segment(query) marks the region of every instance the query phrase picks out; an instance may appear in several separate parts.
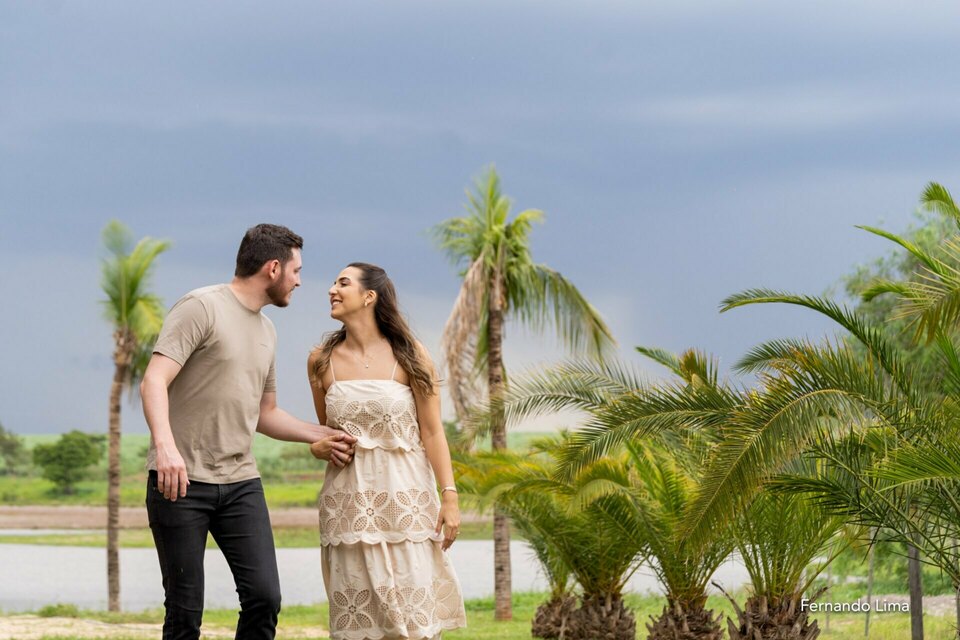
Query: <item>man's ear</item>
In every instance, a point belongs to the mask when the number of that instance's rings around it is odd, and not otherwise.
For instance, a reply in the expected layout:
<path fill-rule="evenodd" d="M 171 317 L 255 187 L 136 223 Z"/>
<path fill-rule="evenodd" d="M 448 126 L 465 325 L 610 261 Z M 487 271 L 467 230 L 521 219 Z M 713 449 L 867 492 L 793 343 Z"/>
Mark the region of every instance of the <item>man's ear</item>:
<path fill-rule="evenodd" d="M 265 263 L 261 269 L 261 273 L 265 274 L 269 279 L 274 280 L 282 275 L 282 266 L 279 260 L 273 259 Z"/>

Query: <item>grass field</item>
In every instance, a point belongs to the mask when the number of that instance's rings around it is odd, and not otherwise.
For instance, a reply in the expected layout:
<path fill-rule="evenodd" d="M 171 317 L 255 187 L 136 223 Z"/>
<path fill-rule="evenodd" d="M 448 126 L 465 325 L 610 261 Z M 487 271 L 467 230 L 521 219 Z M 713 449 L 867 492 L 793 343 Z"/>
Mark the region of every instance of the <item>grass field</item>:
<path fill-rule="evenodd" d="M 255 437 L 253 450 L 267 489 L 267 500 L 270 507 L 314 507 L 323 480 L 324 464 L 312 457 L 306 445 L 281 442 L 258 435 Z M 40 470 L 34 469 L 26 476 L 0 476 L 0 504 L 15 505 L 104 505 L 106 501 L 106 458 L 98 465 L 90 468 L 88 479 L 79 482 L 73 495 L 64 495 L 56 492 L 53 483 L 40 477 Z M 145 475 L 144 467 L 146 452 L 149 445 L 149 434 L 124 434 L 122 440 L 121 452 L 122 468 L 121 502 L 125 506 L 142 506 L 144 499 Z M 509 435 L 509 445 L 513 448 L 525 448 L 528 443 L 543 435 L 535 433 L 515 433 Z M 38 444 L 54 442 L 59 436 L 47 435 L 22 435 L 28 450 Z"/>
<path fill-rule="evenodd" d="M 514 595 L 514 620 L 507 622 L 493 622 L 493 599 L 470 600 L 466 603 L 468 628 L 443 634 L 446 640 L 526 640 L 530 638 L 530 624 L 536 608 L 546 598 L 545 594 L 525 593 Z M 327 628 L 328 610 L 324 603 L 312 606 L 285 606 L 281 614 L 278 636 L 292 635 L 305 628 Z M 79 611 L 69 606 L 52 606 L 40 611 L 40 615 L 77 617 L 109 622 L 161 623 L 163 611 L 155 610 L 139 613 L 111 614 L 105 612 Z M 909 614 L 899 613 L 875 614 L 871 619 L 870 640 L 901 640 L 909 637 Z M 820 637 L 830 640 L 861 640 L 864 636 L 864 619 L 862 614 L 832 615 L 828 627 Z M 637 638 L 646 638 L 645 622 L 662 610 L 663 603 L 660 597 L 629 595 L 627 601 L 636 616 L 638 627 Z M 924 616 L 926 637 L 937 639 L 953 637 L 953 620 L 948 616 Z M 206 625 L 229 628 L 235 625 L 237 613 L 233 609 L 208 610 L 203 617 Z M 725 599 L 713 596 L 708 603 L 715 611 L 730 615 L 733 609 Z M 59 640 L 94 640 L 95 636 L 61 636 Z M 822 616 L 818 619 L 821 629 L 825 629 L 826 621 Z"/>

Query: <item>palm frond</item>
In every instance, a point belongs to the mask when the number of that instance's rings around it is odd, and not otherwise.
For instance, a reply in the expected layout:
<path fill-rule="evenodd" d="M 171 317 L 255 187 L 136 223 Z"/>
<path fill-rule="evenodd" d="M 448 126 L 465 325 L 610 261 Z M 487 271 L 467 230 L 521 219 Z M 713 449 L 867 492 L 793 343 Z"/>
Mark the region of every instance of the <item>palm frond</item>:
<path fill-rule="evenodd" d="M 653 347 L 636 346 L 635 350 L 645 356 L 660 364 L 672 372 L 679 377 L 682 377 L 682 372 L 680 366 L 680 360 L 676 355 L 664 349 Z"/>
<path fill-rule="evenodd" d="M 934 211 L 946 217 L 951 218 L 960 226 L 960 210 L 948 190 L 937 182 L 930 182 L 926 187 L 921 197 L 921 202 L 924 207 L 929 210 Z"/>
<path fill-rule="evenodd" d="M 903 363 L 897 351 L 891 347 L 890 339 L 881 328 L 872 325 L 864 318 L 850 310 L 822 297 L 799 295 L 764 289 L 751 289 L 728 297 L 722 303 L 721 312 L 748 305 L 776 303 L 801 306 L 817 312 L 829 318 L 846 330 L 869 350 L 894 382 L 904 392 L 908 392 L 911 388 L 906 376 Z"/>
<path fill-rule="evenodd" d="M 804 450 L 805 446 L 821 437 L 822 433 L 834 428 L 827 415 L 864 416 L 863 400 L 839 389 L 796 389 L 785 385 L 773 391 L 753 398 L 749 404 L 735 412 L 725 432 L 726 437 L 716 448 L 712 459 L 705 470 L 699 495 L 684 528 L 694 541 L 709 537 L 709 531 L 737 508 L 737 504 L 757 494 L 765 478 L 779 470 L 780 466 Z"/>
<path fill-rule="evenodd" d="M 107 298 L 102 302 L 106 319 L 124 335 L 130 334 L 137 343 L 152 343 L 159 332 L 164 312 L 163 304 L 157 296 L 148 292 L 152 271 L 160 254 L 170 248 L 171 242 L 144 237 L 130 250 L 131 236 L 129 228 L 115 220 L 108 223 L 103 232 L 103 241 L 107 254 L 101 264 L 101 287 Z"/>
<path fill-rule="evenodd" d="M 470 412 L 479 402 L 480 394 L 474 370 L 479 329 L 483 319 L 487 289 L 487 283 L 483 255 L 474 260 L 467 271 L 450 315 L 444 327 L 441 342 L 445 360 L 449 392 L 458 418 L 463 422 L 468 418 Z"/>
<path fill-rule="evenodd" d="M 863 225 L 858 225 L 855 227 L 864 230 L 872 234 L 882 237 L 891 241 L 905 249 L 930 271 L 938 272 L 939 266 L 938 262 L 928 253 L 914 243 L 900 236 L 875 227 Z"/>
<path fill-rule="evenodd" d="M 535 331 L 542 331 L 549 324 L 555 329 L 559 338 L 574 353 L 586 353 L 598 358 L 608 353 L 617 344 L 609 328 L 599 313 L 573 284 L 558 272 L 543 265 L 536 265 L 522 271 L 516 283 L 521 286 L 508 286 L 508 295 L 513 301 L 511 308 L 513 314 Z"/>
<path fill-rule="evenodd" d="M 861 293 L 861 299 L 867 302 L 874 300 L 878 296 L 891 293 L 900 297 L 906 297 L 910 295 L 911 289 L 909 285 L 905 283 L 886 279 L 876 279 L 867 286 Z"/>

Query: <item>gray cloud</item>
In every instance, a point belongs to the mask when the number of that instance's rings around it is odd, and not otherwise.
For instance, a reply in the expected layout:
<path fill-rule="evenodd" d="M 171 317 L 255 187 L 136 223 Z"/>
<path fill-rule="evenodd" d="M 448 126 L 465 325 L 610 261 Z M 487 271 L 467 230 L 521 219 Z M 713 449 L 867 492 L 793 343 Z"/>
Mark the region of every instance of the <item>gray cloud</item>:
<path fill-rule="evenodd" d="M 393 273 L 417 329 L 433 347 L 458 286 L 454 271 L 432 246 L 425 229 L 462 211 L 463 189 L 482 167 L 495 160 L 517 209 L 537 207 L 548 215 L 531 237 L 536 257 L 569 275 L 609 318 L 628 358 L 633 344 L 706 348 L 729 362 L 766 337 L 831 331 L 821 320 L 793 309 L 756 309 L 718 316 L 717 303 L 733 291 L 760 285 L 820 293 L 852 266 L 886 250 L 886 245 L 852 228 L 859 222 L 903 229 L 927 180 L 951 183 L 960 163 L 952 143 L 958 133 L 957 44 L 952 32 L 960 7 L 950 3 L 909 7 L 900 3 L 631 2 L 323 3 L 306 2 L 98 3 L 0 3 L 0 250 L 10 267 L 0 279 L 0 292 L 15 310 L 0 319 L 4 339 L 0 420 L 19 431 L 48 432 L 105 426 L 110 332 L 98 314 L 97 253 L 100 228 L 113 216 L 128 222 L 136 234 L 170 238 L 176 245 L 160 259 L 155 286 L 169 304 L 193 287 L 229 279 L 238 239 L 248 225 L 265 220 L 284 222 L 306 236 L 305 285 L 292 309 L 270 312 L 281 329 L 280 372 L 292 410 L 309 416 L 309 398 L 301 382 L 303 354 L 329 324 L 322 292 L 339 267 L 355 258 L 380 262 Z M 512 330 L 508 353 L 515 369 L 560 356 L 554 344 Z M 136 410 L 127 412 L 130 429 L 144 429 Z"/>

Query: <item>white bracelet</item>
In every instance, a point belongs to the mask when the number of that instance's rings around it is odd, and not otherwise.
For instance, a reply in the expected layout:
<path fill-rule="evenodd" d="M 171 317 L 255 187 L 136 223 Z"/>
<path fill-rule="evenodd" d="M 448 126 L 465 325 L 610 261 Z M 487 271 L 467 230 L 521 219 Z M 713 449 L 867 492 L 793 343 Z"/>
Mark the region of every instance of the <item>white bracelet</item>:
<path fill-rule="evenodd" d="M 451 491 L 455 493 L 458 493 L 457 488 L 454 486 L 448 486 L 442 488 L 441 493 L 442 494 L 447 491 Z"/>

